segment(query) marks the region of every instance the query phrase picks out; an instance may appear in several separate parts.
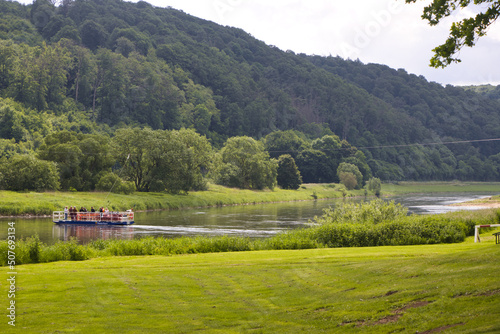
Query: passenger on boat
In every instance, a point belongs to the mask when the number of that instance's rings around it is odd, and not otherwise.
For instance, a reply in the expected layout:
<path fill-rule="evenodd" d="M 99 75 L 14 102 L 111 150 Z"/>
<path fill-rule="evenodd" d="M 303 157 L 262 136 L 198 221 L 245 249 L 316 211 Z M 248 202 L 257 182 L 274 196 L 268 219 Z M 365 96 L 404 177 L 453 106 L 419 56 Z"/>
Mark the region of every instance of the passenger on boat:
<path fill-rule="evenodd" d="M 68 213 L 69 211 L 67 205 L 64 209 L 64 220 L 67 220 L 68 218 Z"/>
<path fill-rule="evenodd" d="M 71 220 L 75 220 L 76 218 L 77 210 L 75 206 L 71 206 L 73 207 L 70 207 L 69 211 Z"/>
<path fill-rule="evenodd" d="M 91 210 L 91 212 L 96 212 L 96 211 L 92 205 Z"/>

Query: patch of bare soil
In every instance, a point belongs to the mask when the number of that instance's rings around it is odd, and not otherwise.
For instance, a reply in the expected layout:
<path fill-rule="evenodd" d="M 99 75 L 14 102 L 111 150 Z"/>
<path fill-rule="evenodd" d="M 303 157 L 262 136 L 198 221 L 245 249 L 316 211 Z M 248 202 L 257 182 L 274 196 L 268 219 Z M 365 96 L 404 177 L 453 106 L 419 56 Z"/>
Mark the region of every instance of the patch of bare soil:
<path fill-rule="evenodd" d="M 355 323 L 356 327 L 369 326 L 379 325 L 384 324 L 396 322 L 403 316 L 405 311 L 412 308 L 416 308 L 426 306 L 432 302 L 426 301 L 416 301 L 405 306 L 401 308 L 394 310 L 391 315 L 382 318 L 377 321 L 373 322 L 364 321 L 348 322 L 342 323 L 341 326 L 353 323 Z M 395 293 L 398 291 L 390 291 L 385 295 L 390 295 Z"/>
<path fill-rule="evenodd" d="M 425 334 L 436 333 L 441 332 L 454 327 L 461 326 L 465 325 L 465 323 L 457 323 L 459 324 L 455 324 L 444 326 L 443 326 L 426 331 L 419 333 L 421 334 Z"/>
<path fill-rule="evenodd" d="M 498 290 L 493 290 L 478 294 L 476 295 L 479 296 L 491 296 L 495 295 L 500 294 L 500 289 L 496 289 Z"/>

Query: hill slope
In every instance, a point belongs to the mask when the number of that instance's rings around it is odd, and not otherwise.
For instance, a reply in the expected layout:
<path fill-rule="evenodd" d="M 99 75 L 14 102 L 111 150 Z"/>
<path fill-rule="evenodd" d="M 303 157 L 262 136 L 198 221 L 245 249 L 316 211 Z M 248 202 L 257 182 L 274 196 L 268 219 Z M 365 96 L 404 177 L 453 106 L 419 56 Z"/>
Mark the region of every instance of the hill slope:
<path fill-rule="evenodd" d="M 0 0 L 1 21 L 0 28 L 1 71 L 0 96 L 13 99 L 24 107 L 57 119 L 47 127 L 64 128 L 79 131 L 110 131 L 117 126 L 146 124 L 155 129 L 176 129 L 189 126 L 208 136 L 217 147 L 229 136 L 247 135 L 259 138 L 277 130 L 297 129 L 314 138 L 329 128 L 340 137 L 359 147 L 365 147 L 493 138 L 500 138 L 500 102 L 457 87 L 444 87 L 400 70 L 396 71 L 385 66 L 343 60 L 339 58 L 314 57 L 285 52 L 261 42 L 240 29 L 220 26 L 171 8 L 156 8 L 145 2 L 131 3 L 115 0 L 106 1 L 88 0 L 65 1 L 58 8 L 45 0 L 38 0 L 33 5 L 25 6 L 10 1 Z M 500 147 L 495 142 L 476 144 L 418 146 L 363 149 L 374 175 L 387 179 L 464 179 L 493 180 L 499 178 Z M 23 126 L 30 133 L 48 133 L 42 126 L 25 121 Z M 4 138 L 23 139 L 7 128 L 0 135 Z"/>

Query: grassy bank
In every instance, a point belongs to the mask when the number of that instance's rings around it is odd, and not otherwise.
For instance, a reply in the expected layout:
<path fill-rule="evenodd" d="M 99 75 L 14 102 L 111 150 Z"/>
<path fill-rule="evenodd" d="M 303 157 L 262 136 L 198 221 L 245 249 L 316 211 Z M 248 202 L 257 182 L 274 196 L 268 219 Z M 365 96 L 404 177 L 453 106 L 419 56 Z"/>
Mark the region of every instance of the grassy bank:
<path fill-rule="evenodd" d="M 335 198 L 343 196 L 339 185 L 313 184 L 306 184 L 297 190 L 285 190 L 279 189 L 258 191 L 235 189 L 210 184 L 208 191 L 191 192 L 186 195 L 174 195 L 166 193 L 142 193 L 138 192 L 128 195 L 99 192 L 49 192 L 41 193 L 31 192 L 25 193 L 6 191 L 0 191 L 0 215 L 4 216 L 29 214 L 34 215 L 48 215 L 57 210 L 62 210 L 64 206 L 107 207 L 111 210 L 125 210 L 132 207 L 135 211 L 150 210 L 163 210 L 193 207 L 201 207 L 258 203 L 267 202 L 275 202 Z M 349 192 L 348 196 L 359 196 L 364 195 L 364 190 L 355 190 Z"/>
<path fill-rule="evenodd" d="M 163 210 L 193 207 L 200 207 L 291 201 L 333 198 L 342 198 L 343 194 L 339 185 L 331 184 L 305 184 L 298 191 L 281 189 L 258 191 L 234 189 L 210 184 L 208 191 L 192 192 L 187 195 L 173 195 L 165 193 L 135 193 L 127 195 L 99 192 L 47 192 L 43 193 L 0 191 L 0 216 L 33 215 L 50 215 L 52 211 L 61 210 L 64 206 L 107 207 L 111 210 L 125 210 L 133 207 L 135 211 L 152 210 Z M 402 182 L 397 184 L 384 184 L 382 188 L 382 195 L 391 195 L 409 193 L 448 192 L 496 192 L 500 192 L 500 183 L 478 183 L 434 182 L 420 183 Z M 364 190 L 348 191 L 347 196 L 364 196 Z"/>
<path fill-rule="evenodd" d="M 492 333 L 500 331 L 500 290 L 499 275 L 500 245 L 494 245 L 492 238 L 484 238 L 482 244 L 473 244 L 470 237 L 465 244 L 441 245 L 322 249 L 294 251 L 268 251 L 215 254 L 196 254 L 184 256 L 111 257 L 79 262 L 63 262 L 17 266 L 16 327 L 8 326 L 5 318 L 0 324 L 0 331 L 4 333 L 30 332 L 45 333 L 118 333 L 191 333 L 196 331 L 205 333 L 351 333 L 440 332 L 448 329 L 454 333 Z M 2 284 L 2 302 L 4 313 L 7 306 L 7 285 Z M 0 278 L 6 282 L 6 270 Z"/>
<path fill-rule="evenodd" d="M 500 182 L 463 182 L 456 181 L 452 182 L 410 182 L 384 183 L 382 186 L 382 195 L 392 195 L 412 193 L 455 192 L 495 192 L 500 193 Z"/>

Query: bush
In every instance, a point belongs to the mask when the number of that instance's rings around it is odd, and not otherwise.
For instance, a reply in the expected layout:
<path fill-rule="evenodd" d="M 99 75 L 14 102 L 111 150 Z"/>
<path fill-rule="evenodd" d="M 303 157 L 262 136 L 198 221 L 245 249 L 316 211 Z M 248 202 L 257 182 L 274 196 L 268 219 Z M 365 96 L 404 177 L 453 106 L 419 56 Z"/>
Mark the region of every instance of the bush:
<path fill-rule="evenodd" d="M 356 247 L 377 246 L 431 244 L 461 242 L 465 240 L 467 233 L 467 227 L 463 223 L 442 218 L 436 217 L 412 216 L 402 218 L 396 221 L 388 221 L 378 224 L 335 223 L 324 225 L 312 229 L 312 236 L 318 243 L 323 244 L 329 247 Z"/>
<path fill-rule="evenodd" d="M 395 201 L 387 202 L 379 199 L 372 201 L 358 204 L 350 203 L 341 203 L 334 209 L 329 208 L 324 210 L 324 214 L 320 217 L 315 217 L 315 222 L 320 224 L 337 223 L 379 223 L 388 220 L 396 220 L 406 216 L 409 210 L 400 204 L 395 204 Z"/>
<path fill-rule="evenodd" d="M 356 177 L 353 173 L 345 172 L 340 172 L 339 175 L 340 183 L 344 185 L 348 190 L 352 190 L 355 189 L 358 183 L 357 182 Z"/>
<path fill-rule="evenodd" d="M 96 185 L 96 189 L 98 190 L 116 193 L 130 194 L 135 191 L 135 186 L 133 182 L 123 181 L 117 174 L 110 172 L 106 172 L 100 179 Z"/>
<path fill-rule="evenodd" d="M 381 193 L 381 180 L 378 178 L 370 178 L 368 182 L 367 181 L 367 186 L 368 190 L 373 192 L 377 197 L 379 197 Z"/>
<path fill-rule="evenodd" d="M 55 190 L 59 189 L 59 175 L 55 163 L 38 159 L 30 155 L 16 155 L 9 159 L 2 159 L 0 163 L 0 175 L 2 175 L 0 186 L 7 190 L 19 191 L 28 190 L 42 191 L 47 190 Z"/>

